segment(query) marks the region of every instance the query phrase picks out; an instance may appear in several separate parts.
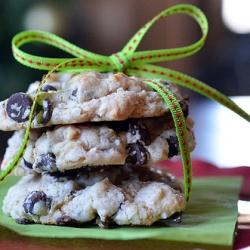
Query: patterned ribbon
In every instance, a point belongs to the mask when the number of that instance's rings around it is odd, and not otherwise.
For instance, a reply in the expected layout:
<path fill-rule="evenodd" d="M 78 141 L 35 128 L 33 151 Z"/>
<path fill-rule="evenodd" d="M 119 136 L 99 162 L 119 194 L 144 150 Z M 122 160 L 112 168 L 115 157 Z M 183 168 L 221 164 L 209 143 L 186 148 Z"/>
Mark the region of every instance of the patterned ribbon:
<path fill-rule="evenodd" d="M 25 31 L 18 34 L 12 39 L 12 46 L 13 54 L 17 61 L 29 67 L 42 70 L 49 70 L 49 72 L 40 83 L 34 98 L 26 131 L 22 145 L 9 167 L 0 176 L 0 181 L 4 180 L 6 176 L 10 174 L 19 163 L 24 153 L 28 143 L 31 129 L 31 123 L 39 97 L 40 90 L 43 84 L 53 71 L 65 71 L 80 72 L 84 70 L 97 70 L 100 72 L 123 72 L 128 76 L 134 75 L 139 77 L 143 77 L 142 80 L 160 94 L 170 109 L 175 125 L 177 133 L 182 160 L 183 168 L 185 195 L 187 201 L 189 200 L 192 187 L 192 168 L 185 121 L 181 107 L 173 94 L 162 84 L 158 81 L 146 80 L 145 77 L 152 79 L 162 79 L 186 87 L 218 102 L 235 112 L 248 121 L 250 121 L 250 116 L 227 97 L 209 86 L 191 77 L 176 71 L 163 67 L 152 65 L 153 63 L 183 58 L 191 55 L 197 52 L 204 45 L 208 32 L 208 23 L 206 18 L 202 11 L 194 6 L 186 4 L 183 4 L 174 6 L 163 11 L 152 19 L 146 24 L 135 34 L 121 51 L 110 56 L 106 56 L 100 55 L 84 50 L 57 36 L 46 32 L 38 31 Z M 142 39 L 152 25 L 157 21 L 164 17 L 178 13 L 185 14 L 194 18 L 200 27 L 202 35 L 200 39 L 195 43 L 185 47 L 169 49 L 143 51 L 135 52 Z M 19 49 L 23 45 L 32 42 L 40 42 L 48 44 L 65 51 L 74 56 L 74 58 L 50 58 L 37 56 L 29 54 Z"/>

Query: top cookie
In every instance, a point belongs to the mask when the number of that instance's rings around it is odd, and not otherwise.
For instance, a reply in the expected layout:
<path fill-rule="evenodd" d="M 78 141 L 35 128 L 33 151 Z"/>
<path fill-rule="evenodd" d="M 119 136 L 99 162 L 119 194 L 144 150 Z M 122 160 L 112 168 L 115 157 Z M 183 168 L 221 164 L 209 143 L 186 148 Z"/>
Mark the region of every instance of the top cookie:
<path fill-rule="evenodd" d="M 43 86 L 40 94 L 34 118 L 32 122 L 32 127 L 37 128 L 61 124 L 69 124 L 93 121 L 115 121 L 124 120 L 130 118 L 136 118 L 161 116 L 170 110 L 159 94 L 140 80 L 134 77 L 129 77 L 122 73 L 115 74 L 109 73 L 100 73 L 96 71 L 85 71 L 79 74 L 61 74 L 53 73 Z M 39 82 L 32 83 L 26 93 L 16 93 L 0 103 L 0 130 L 9 131 L 18 130 L 26 128 L 34 95 Z M 183 99 L 177 89 L 169 84 L 165 85 L 176 97 L 181 102 Z"/>

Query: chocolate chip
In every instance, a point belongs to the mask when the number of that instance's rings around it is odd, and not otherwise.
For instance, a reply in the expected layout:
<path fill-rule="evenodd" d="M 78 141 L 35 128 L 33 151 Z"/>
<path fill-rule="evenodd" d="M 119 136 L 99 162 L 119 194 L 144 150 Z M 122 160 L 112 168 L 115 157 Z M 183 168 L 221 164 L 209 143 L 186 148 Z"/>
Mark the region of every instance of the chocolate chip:
<path fill-rule="evenodd" d="M 47 195 L 42 191 L 33 191 L 29 193 L 29 194 L 25 199 L 23 205 L 23 206 L 25 213 L 29 214 L 40 215 L 45 215 L 48 211 L 50 209 L 51 203 L 51 199 L 47 197 Z"/>
<path fill-rule="evenodd" d="M 129 130 L 128 130 L 131 134 L 136 135 L 137 133 L 141 136 L 140 137 L 139 141 L 144 145 L 149 145 L 151 143 L 151 139 L 150 134 L 146 126 L 143 122 L 139 121 L 137 121 L 133 119 L 129 124 Z"/>
<path fill-rule="evenodd" d="M 181 220 L 183 212 L 182 211 L 180 212 L 176 212 L 167 219 L 169 219 L 175 222 L 180 223 L 181 223 Z"/>
<path fill-rule="evenodd" d="M 136 164 L 137 162 L 142 165 L 143 165 L 147 164 L 148 160 L 148 153 L 146 149 L 143 145 L 143 144 L 138 141 L 135 143 L 128 144 L 127 149 L 127 151 L 128 155 L 126 159 L 126 163 Z"/>
<path fill-rule="evenodd" d="M 51 104 L 50 100 L 46 99 L 45 101 L 44 99 L 44 103 L 43 118 L 43 122 L 41 123 L 46 124 L 47 124 L 51 118 L 52 114 L 52 102 Z"/>
<path fill-rule="evenodd" d="M 187 117 L 189 114 L 189 104 L 187 100 L 183 100 L 179 102 L 180 105 L 183 112 L 184 117 Z"/>
<path fill-rule="evenodd" d="M 130 120 L 132 121 L 129 123 L 129 130 L 128 130 L 131 134 L 136 135 L 137 130 L 138 132 L 138 127 L 135 121 L 134 120 Z"/>
<path fill-rule="evenodd" d="M 41 92 L 56 91 L 58 90 L 53 86 L 48 84 L 45 85 L 43 85 L 41 91 Z"/>
<path fill-rule="evenodd" d="M 68 196 L 68 197 L 72 197 L 70 196 L 75 197 L 75 194 L 78 192 L 75 190 L 71 190 Z"/>
<path fill-rule="evenodd" d="M 77 225 L 80 223 L 76 220 L 71 218 L 72 217 L 66 216 L 61 216 L 63 217 L 59 217 L 56 221 L 56 225 L 63 226 L 72 226 Z"/>
<path fill-rule="evenodd" d="M 41 105 L 37 104 L 36 113 L 36 118 L 38 122 L 44 125 L 48 123 L 51 118 L 52 114 L 53 107 L 51 101 L 48 99 L 44 99 L 43 101 L 43 105 Z"/>
<path fill-rule="evenodd" d="M 71 94 L 74 96 L 76 96 L 78 89 L 77 87 L 76 89 L 72 90 Z"/>
<path fill-rule="evenodd" d="M 24 224 L 29 224 L 34 223 L 30 220 L 25 218 L 18 218 L 14 221 L 16 221 L 16 223 L 26 225 Z"/>
<path fill-rule="evenodd" d="M 104 217 L 102 221 L 99 216 L 96 220 L 96 224 L 97 224 L 102 228 L 108 229 L 110 224 L 111 224 L 112 220 L 109 216 L 106 216 L 105 219 Z"/>
<path fill-rule="evenodd" d="M 178 139 L 176 135 L 174 136 L 169 136 L 171 137 L 167 138 L 167 141 L 169 145 L 169 150 L 168 157 L 170 158 L 174 156 L 179 154 L 180 151 Z"/>
<path fill-rule="evenodd" d="M 30 169 L 32 169 L 32 166 L 33 164 L 25 160 L 25 158 L 23 158 L 23 162 L 25 166 L 26 167 Z"/>
<path fill-rule="evenodd" d="M 7 101 L 6 108 L 6 112 L 11 119 L 19 123 L 24 122 L 28 120 L 32 103 L 32 102 L 31 98 L 26 94 L 21 92 L 20 93 L 16 93 L 12 95 L 11 95 Z"/>
<path fill-rule="evenodd" d="M 54 172 L 58 170 L 58 169 L 56 165 L 56 158 L 54 154 L 52 153 L 47 153 L 45 154 L 41 154 L 38 158 L 37 162 L 35 164 L 34 169 L 38 172 Z"/>

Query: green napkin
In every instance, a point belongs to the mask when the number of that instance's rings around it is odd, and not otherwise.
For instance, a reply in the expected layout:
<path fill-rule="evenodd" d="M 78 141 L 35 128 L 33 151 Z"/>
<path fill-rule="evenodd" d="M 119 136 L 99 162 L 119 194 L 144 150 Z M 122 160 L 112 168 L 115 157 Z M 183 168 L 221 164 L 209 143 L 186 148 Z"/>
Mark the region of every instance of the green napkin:
<path fill-rule="evenodd" d="M 102 229 L 96 226 L 90 226 L 82 228 L 63 227 L 40 225 L 30 224 L 32 225 L 18 225 L 13 219 L 6 216 L 0 210 L 0 225 L 10 229 L 21 235 L 37 237 L 70 238 L 86 238 L 112 240 L 129 240 L 148 239 L 172 241 L 176 241 L 211 244 L 230 246 L 233 242 L 235 226 L 238 214 L 237 207 L 238 194 L 242 183 L 242 178 L 238 177 L 222 177 L 218 178 L 200 178 L 194 179 L 192 196 L 182 218 L 182 223 L 164 222 L 159 222 L 150 227 L 116 227 L 109 229 Z M 18 179 L 17 177 L 8 177 L 8 179 L 0 185 L 0 204 L 2 207 L 2 201 L 9 187 L 15 183 Z"/>

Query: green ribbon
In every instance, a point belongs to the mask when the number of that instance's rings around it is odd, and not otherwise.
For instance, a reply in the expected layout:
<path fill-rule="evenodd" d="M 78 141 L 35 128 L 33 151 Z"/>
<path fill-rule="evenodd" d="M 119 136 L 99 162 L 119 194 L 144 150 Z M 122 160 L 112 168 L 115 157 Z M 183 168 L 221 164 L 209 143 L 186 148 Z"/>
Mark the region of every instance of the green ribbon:
<path fill-rule="evenodd" d="M 155 79 L 162 79 L 186 87 L 218 102 L 235 112 L 248 121 L 250 121 L 250 116 L 226 96 L 207 85 L 191 77 L 174 70 L 154 65 L 152 63 L 174 60 L 189 56 L 199 51 L 204 44 L 208 33 L 208 23 L 204 14 L 201 10 L 194 6 L 186 4 L 183 4 L 174 6 L 163 11 L 148 22 L 135 34 L 121 51 L 110 56 L 99 55 L 82 49 L 59 37 L 53 34 L 41 31 L 25 31 L 18 34 L 12 39 L 12 46 L 13 54 L 17 61 L 29 67 L 41 70 L 49 70 L 49 72 L 41 82 L 34 98 L 32 107 L 23 142 L 18 152 L 10 165 L 0 176 L 0 181 L 4 180 L 6 176 L 10 174 L 19 163 L 28 145 L 31 128 L 31 122 L 34 115 L 41 88 L 43 84 L 53 71 L 64 71 L 81 72 L 84 70 L 97 70 L 100 72 L 122 72 L 130 76 L 134 75 L 142 78 L 145 84 L 150 85 L 153 89 L 159 93 L 169 107 L 173 118 L 178 138 L 182 160 L 183 168 L 185 195 L 187 202 L 189 199 L 192 187 L 192 166 L 184 116 L 180 106 L 175 97 L 164 85 L 157 81 L 147 80 L 144 78 Z M 195 43 L 191 45 L 179 48 L 143 51 L 135 51 L 144 36 L 153 24 L 161 18 L 178 13 L 185 14 L 194 18 L 200 27 L 201 31 L 201 38 Z M 23 45 L 31 42 L 41 42 L 55 47 L 65 51 L 74 56 L 73 58 L 51 58 L 32 55 L 18 49 Z"/>

